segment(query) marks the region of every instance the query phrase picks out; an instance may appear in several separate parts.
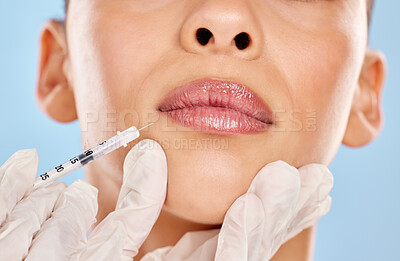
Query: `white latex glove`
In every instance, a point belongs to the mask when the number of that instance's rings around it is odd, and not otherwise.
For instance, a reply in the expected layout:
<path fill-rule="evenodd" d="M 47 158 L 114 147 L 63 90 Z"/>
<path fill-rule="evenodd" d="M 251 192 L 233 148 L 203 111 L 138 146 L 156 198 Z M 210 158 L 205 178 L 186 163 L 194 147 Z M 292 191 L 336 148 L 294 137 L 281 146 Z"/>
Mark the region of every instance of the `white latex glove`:
<path fill-rule="evenodd" d="M 14 261 L 73 260 L 132 260 L 147 237 L 158 217 L 166 197 L 167 173 L 166 157 L 160 145 L 152 140 L 144 140 L 135 146 L 126 156 L 124 164 L 124 178 L 116 209 L 105 218 L 92 232 L 87 241 L 87 231 L 94 222 L 97 211 L 97 189 L 82 181 L 77 181 L 67 188 L 65 184 L 59 183 L 31 192 L 36 172 L 38 161 L 36 150 L 26 150 L 20 151 L 13 155 L 0 169 L 0 260 Z"/>
<path fill-rule="evenodd" d="M 160 145 L 152 140 L 143 140 L 134 147 L 126 156 L 123 169 L 124 173 L 123 182 L 115 211 L 109 214 L 91 233 L 87 241 L 86 234 L 94 220 L 96 213 L 81 204 L 87 198 L 93 199 L 90 205 L 92 209 L 97 207 L 95 189 L 86 183 L 86 189 L 73 191 L 67 195 L 62 195 L 56 206 L 62 209 L 52 214 L 58 218 L 47 220 L 35 237 L 27 257 L 26 261 L 59 260 L 94 260 L 98 261 L 105 260 L 133 260 L 142 244 L 147 237 L 158 217 L 166 197 L 167 175 L 166 157 Z"/>
<path fill-rule="evenodd" d="M 321 165 L 311 164 L 297 170 L 282 161 L 267 164 L 255 177 L 248 192 L 236 200 L 226 214 L 221 231 L 215 230 L 188 233 L 173 247 L 165 247 L 148 254 L 142 260 L 226 260 L 269 260 L 281 245 L 304 229 L 310 226 L 329 210 L 330 204 L 329 192 L 332 186 L 332 176 L 327 168 Z M 165 155 L 158 144 L 149 140 L 144 140 L 128 153 L 124 166 L 124 182 L 115 212 L 111 213 L 92 233 L 87 243 L 86 232 L 92 223 L 97 205 L 92 199 L 96 199 L 96 190 L 82 182 L 61 194 L 51 218 L 44 222 L 41 229 L 35 237 L 26 260 L 132 260 L 157 219 L 165 198 L 167 176 Z M 19 252 L 14 250 L 14 242 L 25 245 L 17 241 L 25 236 L 27 229 L 20 229 L 17 237 L 9 237 L 10 233 L 0 233 L 0 254 L 9 254 L 10 260 L 20 260 L 27 254 L 27 250 L 18 256 Z M 10 201 L 7 206 L 20 200 L 5 196 L 0 193 L 0 199 Z M 9 243 L 2 246 L 3 239 Z M 35 212 L 40 208 L 34 207 Z M 7 187 L 7 183 L 0 188 Z"/>
<path fill-rule="evenodd" d="M 77 194 L 76 198 L 82 197 L 77 204 L 78 208 L 85 209 L 87 215 L 81 216 L 83 223 L 91 223 L 94 216 L 97 211 L 96 205 L 95 191 L 91 191 L 90 195 L 80 195 L 74 191 L 85 193 L 89 186 L 79 180 L 66 189 L 66 185 L 62 183 L 57 183 L 32 191 L 38 164 L 38 157 L 35 149 L 18 151 L 7 160 L 0 168 L 0 260 L 19 261 L 25 259 L 31 246 L 33 237 L 37 234 L 41 227 L 45 225 L 49 222 L 56 222 L 61 219 L 68 218 L 69 212 L 64 216 L 57 216 L 57 213 L 64 212 L 67 206 L 62 203 L 67 203 L 63 199 L 68 198 L 70 193 Z M 43 259 L 46 260 L 56 260 L 54 259 Z"/>
<path fill-rule="evenodd" d="M 316 223 L 318 219 L 329 211 L 331 203 L 329 193 L 333 185 L 333 179 L 332 175 L 326 166 L 318 164 L 310 164 L 297 169 L 282 161 L 278 161 L 266 165 L 254 178 L 248 191 L 234 202 L 226 213 L 221 230 L 217 229 L 208 231 L 186 233 L 175 246 L 171 246 L 158 249 L 144 256 L 140 261 L 155 261 L 166 260 L 170 261 L 189 260 L 193 261 L 202 260 L 231 261 L 263 261 L 270 260 L 277 251 L 281 245 L 305 229 Z"/>

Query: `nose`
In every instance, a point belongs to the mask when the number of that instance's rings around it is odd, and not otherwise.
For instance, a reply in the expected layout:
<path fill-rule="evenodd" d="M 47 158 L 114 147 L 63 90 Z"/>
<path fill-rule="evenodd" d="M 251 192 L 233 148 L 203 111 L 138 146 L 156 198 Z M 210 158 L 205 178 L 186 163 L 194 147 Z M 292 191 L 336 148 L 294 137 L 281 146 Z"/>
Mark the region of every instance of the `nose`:
<path fill-rule="evenodd" d="M 248 60 L 253 60 L 258 58 L 261 54 L 263 47 L 262 27 L 258 22 L 255 9 L 251 4 L 252 1 L 244 0 L 203 0 L 194 7 L 192 11 L 185 20 L 180 33 L 180 42 L 183 48 L 190 53 L 205 54 L 219 54 L 236 56 Z"/>

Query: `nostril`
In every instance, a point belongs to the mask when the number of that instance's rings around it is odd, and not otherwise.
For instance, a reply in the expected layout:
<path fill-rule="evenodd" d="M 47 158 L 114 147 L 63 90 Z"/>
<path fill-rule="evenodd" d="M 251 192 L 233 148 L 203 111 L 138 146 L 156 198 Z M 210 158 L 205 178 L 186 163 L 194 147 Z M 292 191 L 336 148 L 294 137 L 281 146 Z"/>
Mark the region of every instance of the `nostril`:
<path fill-rule="evenodd" d="M 250 42 L 250 38 L 248 34 L 244 32 L 243 32 L 239 34 L 234 38 L 235 42 L 236 45 L 239 50 L 242 50 L 248 47 Z"/>
<path fill-rule="evenodd" d="M 196 37 L 199 43 L 204 46 L 204 45 L 208 45 L 207 44 L 213 35 L 212 34 L 208 29 L 204 28 L 199 28 L 196 33 Z"/>

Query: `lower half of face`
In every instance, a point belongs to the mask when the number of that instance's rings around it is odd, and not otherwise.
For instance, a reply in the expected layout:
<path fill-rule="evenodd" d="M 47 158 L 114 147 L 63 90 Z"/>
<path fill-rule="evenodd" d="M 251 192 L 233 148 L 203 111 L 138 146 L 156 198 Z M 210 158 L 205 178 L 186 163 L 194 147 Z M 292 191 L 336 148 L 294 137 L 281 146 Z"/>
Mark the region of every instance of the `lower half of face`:
<path fill-rule="evenodd" d="M 198 222 L 217 224 L 222 222 L 225 213 L 234 200 L 247 191 L 253 178 L 263 166 L 277 160 L 283 160 L 298 168 L 309 163 L 322 163 L 328 165 L 340 144 L 346 125 L 350 99 L 345 102 L 340 98 L 341 102 L 337 101 L 334 106 L 330 105 L 332 93 L 299 95 L 295 98 L 306 101 L 302 107 L 293 108 L 285 97 L 273 97 L 278 101 L 285 101 L 282 107 L 272 107 L 273 123 L 264 130 L 254 133 L 231 133 L 202 131 L 186 126 L 158 110 L 157 103 L 147 100 L 155 100 L 160 97 L 159 92 L 145 91 L 149 97 L 126 98 L 127 94 L 113 101 L 103 97 L 98 100 L 107 101 L 105 109 L 89 110 L 81 109 L 79 114 L 81 123 L 84 145 L 88 148 L 114 135 L 117 130 L 124 130 L 132 126 L 142 127 L 150 123 L 155 123 L 142 131 L 140 139 L 112 154 L 104 161 L 95 162 L 98 168 L 106 171 L 100 175 L 106 175 L 121 181 L 123 161 L 130 148 L 143 139 L 153 139 L 162 146 L 166 154 L 168 166 L 168 191 L 165 209 L 181 217 Z M 150 90 L 152 84 L 144 86 Z M 270 85 L 266 79 L 266 86 Z M 209 118 L 214 116 L 204 115 Z"/>
<path fill-rule="evenodd" d="M 365 41 L 359 32 L 365 29 L 345 15 L 355 15 L 355 3 L 348 5 L 338 1 L 324 1 L 325 11 L 311 3 L 295 3 L 265 4 L 256 9 L 245 1 L 232 2 L 232 12 L 245 22 L 238 24 L 234 22 L 218 25 L 224 18 L 214 20 L 207 18 L 207 7 L 217 11 L 219 6 L 194 5 L 182 10 L 178 0 L 149 12 L 144 9 L 140 15 L 128 8 L 120 9 L 117 2 L 107 7 L 90 6 L 93 12 L 87 14 L 84 21 L 73 12 L 79 8 L 71 6 L 69 30 L 70 55 L 72 66 L 77 108 L 81 125 L 84 147 L 90 147 L 133 125 L 142 126 L 154 121 L 152 126 L 143 131 L 140 139 L 150 138 L 158 141 L 166 153 L 168 166 L 168 191 L 165 209 L 187 219 L 203 223 L 217 224 L 222 222 L 225 213 L 234 200 L 247 191 L 253 178 L 264 165 L 277 160 L 283 160 L 297 168 L 309 163 L 329 164 L 341 142 L 345 130 L 353 95 L 362 61 Z M 241 84 L 254 93 L 268 106 L 272 120 L 267 128 L 250 132 L 227 132 L 210 129 L 201 130 L 173 117 L 160 108 L 167 97 L 187 83 L 205 78 L 220 81 L 228 81 Z M 108 156 L 106 160 L 92 164 L 104 170 L 104 174 L 121 181 L 123 160 L 132 145 Z M 230 44 L 224 45 L 223 40 L 230 37 L 243 30 L 247 32 L 254 41 L 247 52 L 241 52 Z M 214 34 L 214 41 L 202 46 L 196 39 L 196 29 L 207 26 Z M 204 118 L 215 119 L 216 108 L 200 112 Z M 189 10 L 185 16 L 177 15 L 183 10 Z M 260 19 L 261 11 L 269 14 Z M 76 29 L 75 22 L 85 26 Z M 328 13 L 334 18 L 326 19 Z"/>

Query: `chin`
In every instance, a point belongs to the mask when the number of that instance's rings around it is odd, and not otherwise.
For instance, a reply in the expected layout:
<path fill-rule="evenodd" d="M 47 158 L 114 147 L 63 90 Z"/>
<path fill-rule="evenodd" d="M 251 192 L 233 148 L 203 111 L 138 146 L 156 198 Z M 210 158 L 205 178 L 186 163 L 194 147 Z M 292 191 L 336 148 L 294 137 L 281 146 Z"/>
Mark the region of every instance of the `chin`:
<path fill-rule="evenodd" d="M 228 151 L 223 152 L 219 151 L 207 151 L 191 150 L 187 151 L 181 150 L 172 152 L 167 150 L 166 152 L 168 164 L 168 179 L 167 196 L 164 209 L 180 217 L 194 222 L 206 224 L 221 224 L 227 211 L 234 201 L 246 192 L 257 170 L 252 171 L 248 169 L 249 164 L 245 164 L 240 160 L 230 155 Z M 243 168 L 247 165 L 247 169 Z"/>

